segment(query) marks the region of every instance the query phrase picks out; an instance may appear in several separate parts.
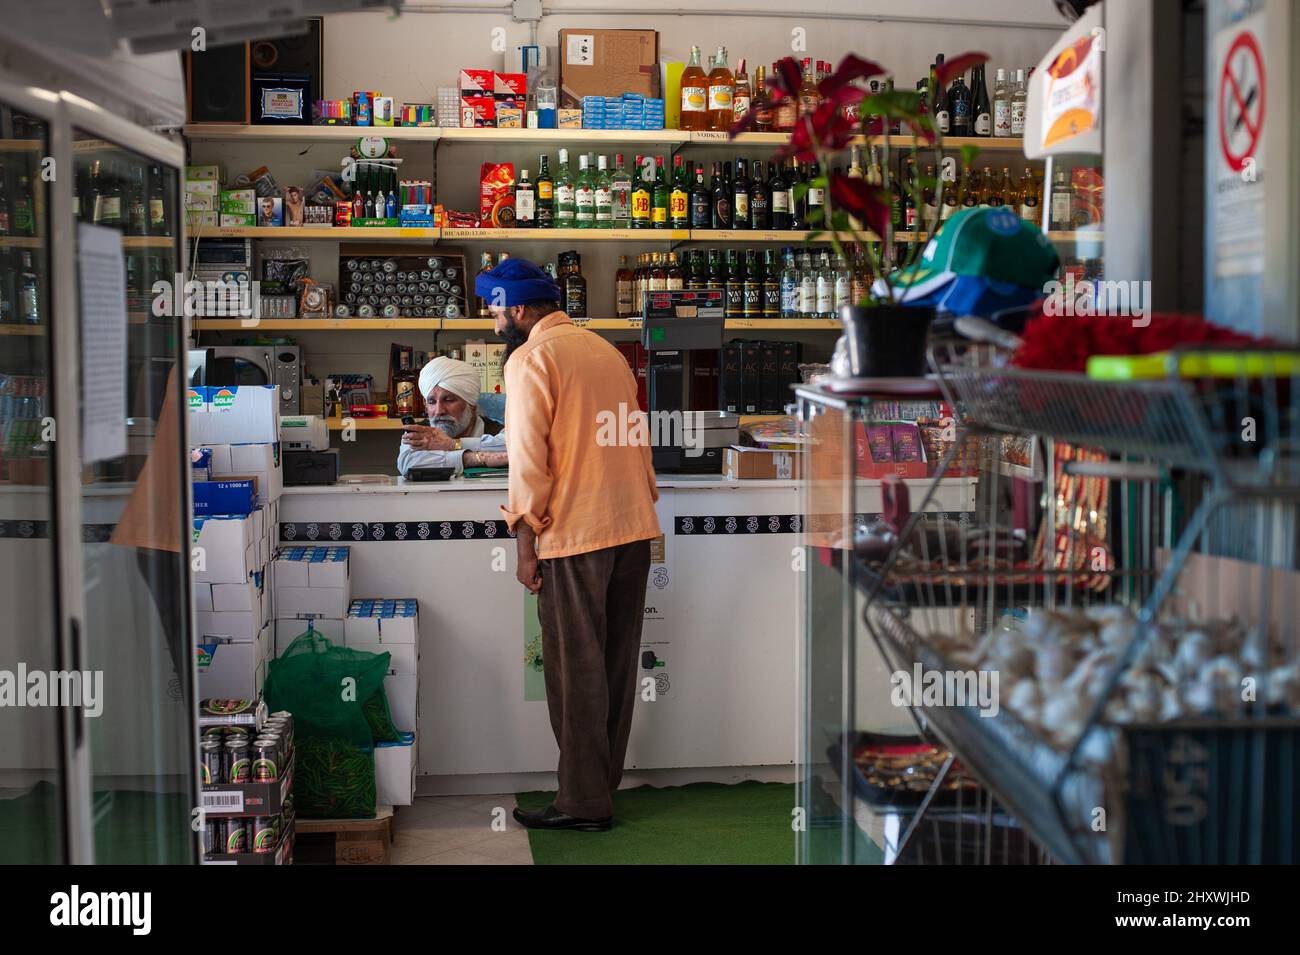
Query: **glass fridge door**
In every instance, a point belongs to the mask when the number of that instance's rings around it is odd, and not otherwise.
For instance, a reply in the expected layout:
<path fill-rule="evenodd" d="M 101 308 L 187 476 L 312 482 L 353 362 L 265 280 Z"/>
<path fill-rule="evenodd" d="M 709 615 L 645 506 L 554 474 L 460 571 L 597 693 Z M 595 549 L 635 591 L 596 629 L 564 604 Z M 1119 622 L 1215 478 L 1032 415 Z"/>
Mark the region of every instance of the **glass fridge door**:
<path fill-rule="evenodd" d="M 1099 282 L 1104 274 L 1104 183 L 1102 157 L 1073 154 L 1047 157 L 1044 186 L 1043 229 L 1058 251 L 1062 266 L 1061 280 L 1068 292 L 1083 282 Z"/>
<path fill-rule="evenodd" d="M 41 175 L 41 159 L 51 153 L 49 124 L 0 99 L 0 604 L 6 617 L 0 629 L 0 671 L 32 677 L 59 669 L 55 536 L 56 497 L 52 461 L 50 206 L 48 185 Z M 0 864 L 48 864 L 64 862 L 66 845 L 63 817 L 65 778 L 59 707 L 34 704 L 31 682 L 22 676 L 16 690 L 24 695 L 24 706 L 5 705 L 0 731 Z"/>
<path fill-rule="evenodd" d="M 189 822 L 196 803 L 194 650 L 190 644 L 188 461 L 185 445 L 184 319 L 170 314 L 169 297 L 152 293 L 155 281 L 176 282 L 181 268 L 177 165 L 74 125 L 72 135 L 78 275 L 83 335 L 81 374 L 83 430 L 84 595 L 89 666 L 104 673 L 104 718 L 89 721 L 96 862 L 105 863 L 174 863 L 195 861 L 197 847 Z"/>

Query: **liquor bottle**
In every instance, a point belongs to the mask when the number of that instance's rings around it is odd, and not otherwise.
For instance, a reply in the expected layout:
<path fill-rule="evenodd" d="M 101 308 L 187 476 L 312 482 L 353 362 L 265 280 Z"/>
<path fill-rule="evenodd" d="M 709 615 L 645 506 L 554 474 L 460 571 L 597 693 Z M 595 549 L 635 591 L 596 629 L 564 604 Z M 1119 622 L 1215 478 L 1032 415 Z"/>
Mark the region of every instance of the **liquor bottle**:
<path fill-rule="evenodd" d="M 768 200 L 770 227 L 774 230 L 787 230 L 791 228 L 790 221 L 790 187 L 783 175 L 781 165 L 774 166 L 768 181 Z"/>
<path fill-rule="evenodd" d="M 555 181 L 551 177 L 550 162 L 543 152 L 539 166 L 536 185 L 537 203 L 536 221 L 538 229 L 555 229 Z"/>
<path fill-rule="evenodd" d="M 990 101 L 986 78 L 984 65 L 980 64 L 973 68 L 972 75 L 973 84 L 971 113 L 972 117 L 972 131 L 975 136 L 988 137 L 992 135 L 992 119 Z"/>
<path fill-rule="evenodd" d="M 713 165 L 711 188 L 711 229 L 732 229 L 732 198 L 729 185 L 722 173 L 722 163 L 715 161 Z"/>
<path fill-rule="evenodd" d="M 974 208 L 980 206 L 980 197 L 977 181 L 972 181 L 969 167 L 965 167 L 962 171 L 960 189 L 961 204 L 963 208 Z"/>
<path fill-rule="evenodd" d="M 651 253 L 651 261 L 649 273 L 649 291 L 667 291 L 667 263 L 662 253 Z"/>
<path fill-rule="evenodd" d="M 850 292 L 850 302 L 855 305 L 860 305 L 867 301 L 870 287 L 870 281 L 869 272 L 866 266 L 866 253 L 860 248 L 854 250 L 854 258 L 856 265 L 851 269 Z"/>
<path fill-rule="evenodd" d="M 685 274 L 678 259 L 677 253 L 670 251 L 667 255 L 666 269 L 666 289 L 670 291 L 685 289 Z"/>
<path fill-rule="evenodd" d="M 641 156 L 638 156 L 636 169 L 633 174 L 631 194 L 631 220 L 633 228 L 650 228 L 652 224 L 652 184 L 646 178 Z"/>
<path fill-rule="evenodd" d="M 595 226 L 600 229 L 610 229 L 614 227 L 614 220 L 612 178 L 608 169 L 607 157 L 603 154 L 598 157 L 598 166 L 594 184 Z"/>
<path fill-rule="evenodd" d="M 832 263 L 832 269 L 834 277 L 832 310 L 830 317 L 840 316 L 842 307 L 852 304 L 851 295 L 852 274 L 847 266 L 844 256 L 836 254 Z"/>
<path fill-rule="evenodd" d="M 798 263 L 798 282 L 797 317 L 804 318 L 815 317 L 816 299 L 816 272 L 813 266 L 810 253 L 806 251 L 799 256 Z"/>
<path fill-rule="evenodd" d="M 806 206 L 806 195 L 795 199 L 795 188 L 803 181 L 800 173 L 798 165 L 792 157 L 788 162 L 786 171 L 785 180 L 790 197 L 790 213 L 789 230 L 802 231 L 808 228 L 805 212 Z"/>
<path fill-rule="evenodd" d="M 938 132 L 945 135 L 950 132 L 951 112 L 950 105 L 947 93 L 942 83 L 935 81 L 933 93 L 933 115 L 935 124 Z M 936 57 L 934 68 L 936 70 L 944 64 L 944 54 L 939 53 Z M 933 70 L 930 78 L 934 78 Z"/>
<path fill-rule="evenodd" d="M 708 80 L 700 64 L 700 50 L 698 46 L 691 46 L 691 59 L 681 77 L 681 88 L 679 130 L 706 130 L 710 128 L 708 103 L 709 99 Z"/>
<path fill-rule="evenodd" d="M 806 212 L 805 217 L 806 227 L 815 229 L 828 228 L 830 224 L 824 221 L 825 199 L 825 186 L 816 182 L 821 178 L 821 171 L 818 163 L 814 161 L 809 168 L 807 181 L 809 186 L 805 196 Z"/>
<path fill-rule="evenodd" d="M 365 193 L 360 187 L 360 182 L 354 193 L 352 218 L 359 219 L 365 217 Z"/>
<path fill-rule="evenodd" d="M 886 132 L 891 135 L 898 135 L 900 132 L 900 119 L 894 118 L 889 121 L 888 128 L 881 131 Z M 884 90 L 886 95 L 892 98 L 894 91 L 894 81 L 892 77 L 885 81 Z"/>
<path fill-rule="evenodd" d="M 1049 225 L 1051 231 L 1072 231 L 1073 227 L 1071 219 L 1072 205 L 1072 189 L 1064 168 L 1056 168 L 1051 191 Z"/>
<path fill-rule="evenodd" d="M 774 131 L 788 132 L 792 130 L 798 118 L 799 101 L 797 95 L 786 95 L 776 105 L 774 111 Z M 773 70 L 775 74 L 775 64 Z"/>
<path fill-rule="evenodd" d="M 554 184 L 555 205 L 554 220 L 555 228 L 574 228 L 576 220 L 576 191 L 575 182 L 569 167 L 568 149 L 559 149 L 559 165 Z"/>
<path fill-rule="evenodd" d="M 1011 137 L 1011 101 L 1010 92 L 1008 88 L 1005 68 L 998 68 L 995 75 L 995 83 L 993 93 L 993 105 L 992 109 L 993 129 L 992 136 L 997 137 Z"/>
<path fill-rule="evenodd" d="M 940 173 L 943 187 L 942 192 L 942 207 L 940 211 L 940 221 L 946 220 L 960 207 L 960 193 L 956 177 L 956 166 L 955 161 L 946 161 Z"/>
<path fill-rule="evenodd" d="M 395 191 L 390 187 L 386 202 L 385 218 L 394 219 L 398 217 L 398 206 Z"/>
<path fill-rule="evenodd" d="M 897 176 L 891 176 L 889 186 L 891 209 L 891 224 L 894 231 L 901 229 L 904 221 L 904 191 Z"/>
<path fill-rule="evenodd" d="M 768 248 L 763 255 L 763 286 L 761 315 L 765 318 L 779 318 L 781 314 L 781 272 L 776 250 Z"/>
<path fill-rule="evenodd" d="M 902 186 L 902 227 L 907 231 L 915 231 L 917 227 L 918 208 L 915 196 L 917 187 L 915 169 L 912 162 L 909 158 L 906 163 L 904 179 Z"/>
<path fill-rule="evenodd" d="M 576 251 L 569 253 L 569 269 L 564 286 L 564 311 L 572 318 L 587 318 L 587 281 L 581 274 L 580 255 Z"/>
<path fill-rule="evenodd" d="M 752 129 L 757 132 L 773 131 L 775 120 L 774 112 L 770 98 L 765 89 L 766 76 L 764 67 L 760 65 L 756 68 L 751 99 L 750 109 L 755 115 L 755 119 Z"/>
<path fill-rule="evenodd" d="M 1041 225 L 1041 200 L 1039 194 L 1037 181 L 1028 169 L 1026 169 L 1021 180 L 1019 213 L 1020 217 L 1037 225 Z"/>
<path fill-rule="evenodd" d="M 691 224 L 690 189 L 683 156 L 679 154 L 674 157 L 674 167 L 672 187 L 669 196 L 668 218 L 670 227 L 674 229 L 689 229 Z"/>
<path fill-rule="evenodd" d="M 804 58 L 802 82 L 798 92 L 798 116 L 802 117 L 814 113 L 821 102 L 821 96 L 817 86 L 817 81 L 813 69 L 811 58 Z"/>
<path fill-rule="evenodd" d="M 733 120 L 736 82 L 726 63 L 727 53 L 725 47 L 719 47 L 714 66 L 708 78 L 709 88 L 709 129 L 715 131 L 729 131 Z"/>
<path fill-rule="evenodd" d="M 959 74 L 953 81 L 948 91 L 948 96 L 950 112 L 950 131 L 953 136 L 971 136 L 971 93 L 964 80 L 964 76 Z"/>
<path fill-rule="evenodd" d="M 751 228 L 757 230 L 765 230 L 770 228 L 769 197 L 768 186 L 763 177 L 763 164 L 761 160 L 753 160 L 752 175 L 749 190 L 749 211 Z"/>
<path fill-rule="evenodd" d="M 737 251 L 733 249 L 726 252 L 725 294 L 725 318 L 742 318 L 744 306 L 744 271 Z"/>
<path fill-rule="evenodd" d="M 725 290 L 726 278 L 727 274 L 721 250 L 711 249 L 708 253 L 706 276 L 706 287 L 713 289 Z"/>
<path fill-rule="evenodd" d="M 735 171 L 732 186 L 732 228 L 738 230 L 751 228 L 751 224 L 749 204 L 750 194 L 746 162 L 741 158 L 737 158 L 735 162 Z"/>
<path fill-rule="evenodd" d="M 861 164 L 861 156 L 860 147 L 855 145 L 850 147 L 850 163 L 845 178 L 856 179 L 863 179 L 865 174 Z M 848 225 L 855 230 L 860 230 L 864 227 L 862 221 L 856 216 L 848 215 Z"/>
<path fill-rule="evenodd" d="M 815 307 L 816 313 L 814 317 L 823 318 L 829 318 L 834 317 L 834 296 L 836 280 L 836 276 L 831 266 L 829 254 L 822 251 L 819 268 L 816 273 L 816 283 L 815 290 L 816 302 Z"/>
<path fill-rule="evenodd" d="M 662 156 L 655 156 L 655 175 L 652 192 L 652 226 L 657 229 L 668 229 L 668 218 L 671 195 L 671 187 L 667 180 L 664 168 Z"/>
<path fill-rule="evenodd" d="M 689 229 L 708 229 L 710 225 L 710 197 L 708 188 L 705 182 L 703 164 L 697 164 L 695 168 L 694 182 L 689 195 Z"/>
<path fill-rule="evenodd" d="M 579 157 L 579 171 L 573 185 L 574 195 L 574 227 L 579 228 L 595 228 L 595 191 L 587 155 L 582 153 Z"/>
<path fill-rule="evenodd" d="M 1003 167 L 999 184 L 999 191 L 1004 205 L 1010 207 L 1018 213 L 1020 205 L 1020 194 L 1016 182 L 1012 179 L 1008 167 Z"/>
<path fill-rule="evenodd" d="M 742 296 L 742 316 L 748 318 L 761 318 L 763 305 L 763 275 L 755 249 L 751 249 L 745 251 L 745 263 Z"/>
<path fill-rule="evenodd" d="M 363 209 L 363 214 L 365 218 L 373 218 L 376 216 L 375 209 L 375 197 L 373 191 L 367 193 Z"/>
<path fill-rule="evenodd" d="M 477 296 L 477 313 L 480 318 L 486 318 L 491 316 L 488 300 Z M 490 252 L 481 252 L 479 275 L 493 268 L 492 256 Z"/>
<path fill-rule="evenodd" d="M 645 272 L 646 254 L 642 253 L 637 256 L 636 268 L 632 271 L 632 314 L 637 315 L 641 314 L 642 295 L 645 288 Z"/>
<path fill-rule="evenodd" d="M 43 321 L 40 309 L 39 279 L 34 269 L 32 251 L 24 250 L 22 254 L 22 270 L 19 283 L 18 302 L 18 322 L 34 325 Z"/>
<path fill-rule="evenodd" d="M 6 236 L 11 234 L 11 224 L 9 204 L 7 197 L 6 171 L 4 165 L 0 163 L 0 236 Z"/>
<path fill-rule="evenodd" d="M 616 164 L 610 178 L 610 184 L 613 212 L 613 224 L 615 228 L 628 228 L 631 223 L 631 208 L 632 178 L 624 167 L 624 157 L 622 153 L 617 153 L 615 158 Z"/>
<path fill-rule="evenodd" d="M 937 221 L 939 213 L 939 205 L 938 188 L 935 179 L 935 166 L 929 163 L 926 167 L 925 179 L 926 181 L 922 191 L 922 207 L 919 214 L 923 217 L 923 226 L 928 227 Z"/>
<path fill-rule="evenodd" d="M 95 176 L 96 180 L 93 222 L 97 224 L 113 227 L 120 227 L 122 220 L 122 192 L 120 183 L 116 177 L 114 167 L 110 164 L 106 169 L 102 163 L 97 163 Z"/>
<path fill-rule="evenodd" d="M 149 220 L 149 234 L 155 236 L 167 236 L 172 233 L 167 219 L 164 192 L 164 178 L 161 166 L 154 165 L 149 170 L 148 214 Z"/>
<path fill-rule="evenodd" d="M 31 236 L 35 234 L 35 214 L 33 204 L 33 196 L 28 175 L 20 174 L 17 181 L 17 186 L 13 201 L 13 209 L 10 225 L 13 234 L 19 236 Z M 147 214 L 143 213 L 136 217 L 141 228 L 147 227 Z M 142 232 L 132 234 L 146 234 Z"/>
<path fill-rule="evenodd" d="M 515 228 L 535 228 L 537 224 L 536 217 L 537 204 L 536 199 L 536 186 L 529 178 L 529 170 L 521 168 L 521 174 L 515 185 Z"/>
<path fill-rule="evenodd" d="M 976 189 L 979 200 L 979 205 L 983 207 L 991 206 L 995 191 L 991 168 L 985 165 L 978 175 Z"/>
<path fill-rule="evenodd" d="M 984 167 L 983 174 L 985 178 L 984 186 L 985 204 L 992 207 L 1000 207 L 1006 204 L 1006 196 L 1001 187 L 1002 183 L 993 173 L 990 167 Z"/>
<path fill-rule="evenodd" d="M 738 67 L 735 78 L 735 89 L 733 99 L 733 122 L 739 122 L 749 111 L 752 107 L 752 90 L 749 78 L 746 71 L 746 60 L 742 57 L 738 63 Z"/>
<path fill-rule="evenodd" d="M 794 249 L 788 246 L 783 249 L 783 266 L 780 279 L 780 318 L 793 318 L 799 315 L 799 306 L 800 276 L 796 263 Z"/>
<path fill-rule="evenodd" d="M 1027 93 L 1024 69 L 1018 69 L 1011 95 L 1011 137 L 1022 137 L 1024 133 L 1025 118 L 1027 103 Z"/>

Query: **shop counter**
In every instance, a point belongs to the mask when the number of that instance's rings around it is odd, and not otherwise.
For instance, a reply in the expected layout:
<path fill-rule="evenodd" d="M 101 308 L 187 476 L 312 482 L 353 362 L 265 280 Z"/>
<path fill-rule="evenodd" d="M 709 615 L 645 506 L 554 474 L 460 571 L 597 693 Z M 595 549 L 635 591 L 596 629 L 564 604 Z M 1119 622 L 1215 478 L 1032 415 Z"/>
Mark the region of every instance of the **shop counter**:
<path fill-rule="evenodd" d="M 421 792 L 509 791 L 509 786 L 527 785 L 528 774 L 554 773 L 557 753 L 544 700 L 541 672 L 528 664 L 527 645 L 538 632 L 532 599 L 515 578 L 515 549 L 499 507 L 506 502 L 506 481 L 458 478 L 448 482 L 412 483 L 396 478 L 370 484 L 286 488 L 280 503 L 280 543 L 344 543 L 350 546 L 353 597 L 417 597 L 420 602 L 419 771 Z M 735 767 L 793 767 L 796 754 L 796 651 L 800 629 L 798 598 L 801 575 L 799 482 L 791 480 L 730 481 L 715 475 L 662 475 L 657 510 L 664 538 L 653 546 L 642 637 L 641 691 L 627 756 L 627 771 L 691 769 L 697 779 L 735 780 Z M 940 504 L 951 511 L 969 511 L 974 487 L 961 481 Z"/>

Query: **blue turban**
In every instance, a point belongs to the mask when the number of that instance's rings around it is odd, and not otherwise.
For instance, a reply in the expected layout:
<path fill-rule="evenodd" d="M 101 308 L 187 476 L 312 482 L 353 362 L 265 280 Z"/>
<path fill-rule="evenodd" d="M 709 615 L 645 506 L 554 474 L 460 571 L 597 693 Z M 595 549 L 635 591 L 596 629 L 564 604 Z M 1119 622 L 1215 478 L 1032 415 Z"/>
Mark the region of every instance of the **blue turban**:
<path fill-rule="evenodd" d="M 490 305 L 504 307 L 523 305 L 531 301 L 541 300 L 559 302 L 560 294 L 559 287 L 547 272 L 527 260 L 510 257 L 492 269 L 478 274 L 475 281 L 475 292 Z"/>

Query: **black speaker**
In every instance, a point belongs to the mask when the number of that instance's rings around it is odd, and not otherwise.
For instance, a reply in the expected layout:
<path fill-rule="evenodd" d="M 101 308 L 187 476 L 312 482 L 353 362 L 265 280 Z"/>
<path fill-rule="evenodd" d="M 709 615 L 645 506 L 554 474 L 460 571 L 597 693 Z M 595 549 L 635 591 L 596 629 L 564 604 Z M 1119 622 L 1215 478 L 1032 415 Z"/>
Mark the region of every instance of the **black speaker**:
<path fill-rule="evenodd" d="M 308 106 L 323 97 L 322 65 L 323 51 L 323 30 L 321 17 L 306 18 L 307 31 L 301 34 L 264 40 L 254 40 L 251 44 L 251 71 L 258 73 L 291 74 L 304 74 L 312 78 L 308 99 Z"/>
<path fill-rule="evenodd" d="M 248 124 L 250 97 L 249 89 L 250 71 L 248 42 L 222 46 L 213 46 L 202 52 L 186 52 L 187 95 L 189 123 L 223 123 Z"/>

